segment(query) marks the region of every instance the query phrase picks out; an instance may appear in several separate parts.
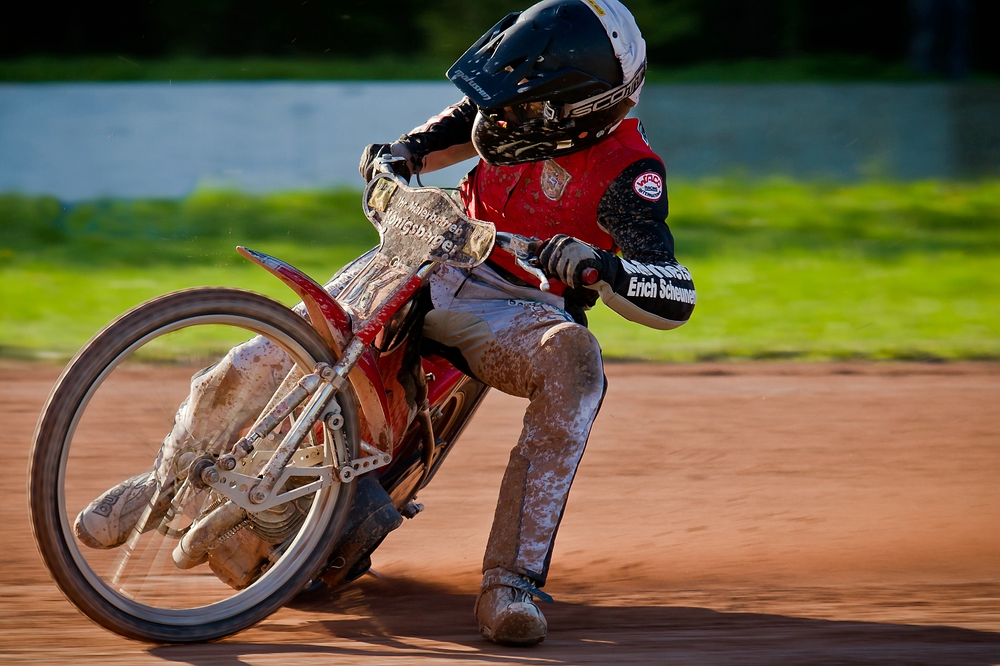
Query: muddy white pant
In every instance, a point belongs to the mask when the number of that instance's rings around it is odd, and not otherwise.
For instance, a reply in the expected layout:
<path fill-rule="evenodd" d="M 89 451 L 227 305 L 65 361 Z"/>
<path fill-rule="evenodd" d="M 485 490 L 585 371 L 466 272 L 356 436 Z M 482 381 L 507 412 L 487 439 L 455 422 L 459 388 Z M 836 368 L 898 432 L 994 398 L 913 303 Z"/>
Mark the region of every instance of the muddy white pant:
<path fill-rule="evenodd" d="M 545 582 L 554 541 L 574 476 L 602 399 L 605 383 L 599 345 L 593 335 L 561 309 L 562 299 L 533 289 L 509 285 L 486 267 L 469 274 L 452 270 L 442 271 L 432 279 L 432 299 L 436 308 L 426 316 L 423 333 L 430 345 L 448 357 L 458 359 L 477 379 L 503 392 L 530 400 L 520 438 L 512 453 L 502 484 L 483 566 L 484 571 L 498 566 L 534 579 L 539 586 Z M 231 445 L 240 429 L 257 416 L 293 364 L 284 352 L 266 340 L 256 338 L 231 350 L 220 363 L 192 378 L 190 395 L 177 413 L 174 429 L 165 442 L 157 469 L 162 483 L 170 473 L 169 461 L 184 449 L 219 452 Z M 345 280 L 335 278 L 326 288 L 336 294 Z"/>

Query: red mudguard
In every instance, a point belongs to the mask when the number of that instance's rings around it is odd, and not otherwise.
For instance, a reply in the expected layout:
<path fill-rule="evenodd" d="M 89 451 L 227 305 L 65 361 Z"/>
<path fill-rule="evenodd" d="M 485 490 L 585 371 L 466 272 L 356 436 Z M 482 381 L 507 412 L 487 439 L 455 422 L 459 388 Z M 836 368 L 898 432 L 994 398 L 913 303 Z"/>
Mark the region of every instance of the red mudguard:
<path fill-rule="evenodd" d="M 236 247 L 239 253 L 276 276 L 300 297 L 305 307 L 312 325 L 329 345 L 336 355 L 340 356 L 352 336 L 351 318 L 336 301 L 313 279 L 289 264 L 268 255 L 242 247 Z M 372 353 L 368 349 L 348 376 L 360 402 L 371 443 L 382 451 L 390 451 L 394 440 L 388 416 L 389 408 L 382 379 Z"/>

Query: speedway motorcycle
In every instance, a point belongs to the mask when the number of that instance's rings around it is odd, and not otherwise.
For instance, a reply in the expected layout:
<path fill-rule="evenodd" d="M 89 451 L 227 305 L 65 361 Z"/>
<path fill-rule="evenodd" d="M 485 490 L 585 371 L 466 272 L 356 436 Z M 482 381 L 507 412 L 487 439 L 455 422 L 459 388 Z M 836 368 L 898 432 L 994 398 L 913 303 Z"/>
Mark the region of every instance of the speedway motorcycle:
<path fill-rule="evenodd" d="M 496 245 L 513 254 L 520 265 L 548 285 L 533 256 L 538 240 L 497 233 L 492 224 L 469 218 L 448 192 L 435 188 L 412 188 L 392 172 L 389 157 L 364 192 L 362 208 L 380 235 L 380 245 L 341 271 L 335 297 L 301 271 L 275 258 L 240 246 L 239 253 L 283 281 L 302 300 L 297 312 L 260 294 L 231 288 L 197 288 L 170 293 L 135 307 L 104 328 L 69 363 L 49 396 L 35 431 L 29 471 L 30 510 L 35 540 L 49 572 L 68 599 L 97 624 L 129 638 L 153 642 L 194 642 L 221 638 L 263 620 L 308 587 L 342 585 L 363 575 L 370 566 L 370 554 L 390 531 L 421 510 L 414 498 L 432 479 L 489 389 L 438 357 L 420 357 L 417 342 L 426 307 L 428 278 L 441 265 L 470 269 L 484 262 Z M 170 489 L 158 489 L 125 544 L 108 550 L 90 549 L 74 536 L 73 519 L 92 499 L 130 475 L 150 470 L 178 407 L 187 394 L 190 370 L 177 367 L 177 350 L 199 345 L 224 349 L 261 335 L 282 349 L 295 363 L 261 412 L 216 454 L 189 450 L 171 462 L 178 471 Z"/>

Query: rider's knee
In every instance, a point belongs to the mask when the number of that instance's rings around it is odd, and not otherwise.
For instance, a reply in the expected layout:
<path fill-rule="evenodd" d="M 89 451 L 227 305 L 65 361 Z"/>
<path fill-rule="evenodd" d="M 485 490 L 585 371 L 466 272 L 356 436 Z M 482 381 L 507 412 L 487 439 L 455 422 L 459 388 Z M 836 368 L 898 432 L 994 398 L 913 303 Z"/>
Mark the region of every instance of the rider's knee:
<path fill-rule="evenodd" d="M 541 339 L 538 351 L 533 360 L 537 372 L 544 372 L 544 383 L 562 391 L 571 391 L 582 395 L 603 394 L 604 388 L 603 365 L 599 343 L 592 333 L 585 327 L 575 323 L 568 322 L 554 326 L 545 332 Z"/>
<path fill-rule="evenodd" d="M 262 336 L 257 336 L 252 339 L 234 347 L 230 350 L 223 364 L 228 363 L 238 374 L 257 373 L 263 368 L 272 372 L 287 372 L 292 364 L 291 359 L 279 346 Z"/>

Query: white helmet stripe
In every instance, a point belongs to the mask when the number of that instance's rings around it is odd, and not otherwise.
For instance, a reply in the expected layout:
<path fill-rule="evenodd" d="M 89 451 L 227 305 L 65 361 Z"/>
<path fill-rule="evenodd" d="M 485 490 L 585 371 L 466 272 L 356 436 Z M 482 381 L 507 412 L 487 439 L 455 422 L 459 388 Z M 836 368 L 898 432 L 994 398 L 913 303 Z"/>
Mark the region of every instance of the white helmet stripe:
<path fill-rule="evenodd" d="M 565 118 L 583 116 L 594 112 L 601 111 L 616 105 L 627 97 L 636 102 L 644 80 L 645 67 L 641 67 L 632 78 L 621 85 L 592 97 L 556 108 L 546 103 L 543 109 L 546 118 L 553 119 L 559 117 Z"/>
<path fill-rule="evenodd" d="M 618 0 L 580 0 L 592 10 L 602 23 L 611 42 L 623 70 L 623 84 L 628 85 L 645 65 L 646 59 L 646 51 L 645 42 L 631 12 Z M 640 81 L 639 86 L 628 96 L 637 104 L 642 85 Z"/>

